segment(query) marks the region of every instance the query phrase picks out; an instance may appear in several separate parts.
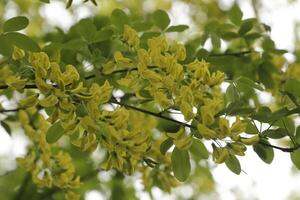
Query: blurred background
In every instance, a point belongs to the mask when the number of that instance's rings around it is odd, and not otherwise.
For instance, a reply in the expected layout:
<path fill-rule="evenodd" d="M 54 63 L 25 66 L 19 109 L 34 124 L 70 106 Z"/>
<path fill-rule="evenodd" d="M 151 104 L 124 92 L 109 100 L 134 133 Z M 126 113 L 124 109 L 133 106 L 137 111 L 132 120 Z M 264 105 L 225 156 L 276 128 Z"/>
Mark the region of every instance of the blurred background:
<path fill-rule="evenodd" d="M 202 31 L 205 23 L 212 18 L 222 19 L 225 15 L 225 11 L 231 7 L 235 1 L 231 0 L 109 0 L 100 0 L 97 7 L 87 3 L 83 4 L 81 0 L 75 0 L 71 9 L 65 10 L 65 1 L 52 0 L 50 4 L 40 4 L 32 3 L 37 0 L 18 0 L 10 1 L 0 0 L 0 21 L 25 13 L 30 19 L 31 23 L 27 33 L 36 37 L 40 34 L 55 30 L 57 27 L 66 32 L 73 24 L 81 19 L 99 14 L 109 15 L 113 9 L 117 7 L 136 12 L 151 12 L 158 8 L 167 10 L 171 17 L 171 24 L 187 24 L 191 28 L 186 32 L 170 36 L 182 41 L 186 41 L 187 34 L 191 37 Z M 268 199 L 277 200 L 287 199 L 292 200 L 300 199 L 300 174 L 292 165 L 288 154 L 275 150 L 275 157 L 273 162 L 270 166 L 262 162 L 253 151 L 249 148 L 246 155 L 240 159 L 243 172 L 239 175 L 235 175 L 227 169 L 225 165 L 212 166 L 213 181 L 205 175 L 199 177 L 199 192 L 196 185 L 186 184 L 173 190 L 171 194 L 164 193 L 158 188 L 153 188 L 152 194 L 154 199 L 191 199 L 250 200 L 255 199 L 264 200 Z M 298 26 L 300 19 L 300 1 L 294 0 L 241 0 L 237 2 L 244 14 L 243 19 L 256 17 L 263 23 L 271 27 L 270 36 L 275 42 L 277 48 L 284 49 L 293 52 L 300 47 L 298 40 L 299 35 Z M 16 124 L 13 128 L 12 135 L 8 135 L 4 128 L 0 126 L 0 198 L 6 183 L 5 175 L 16 168 L 15 158 L 26 154 L 28 141 Z M 150 199 L 149 194 L 144 192 L 142 182 L 138 179 L 139 175 L 127 179 L 132 186 L 137 197 L 144 200 Z M 88 200 L 99 200 L 106 199 L 105 186 L 100 189 L 91 189 L 84 197 Z M 98 174 L 98 178 L 103 184 L 108 183 L 112 176 L 111 172 L 102 172 Z M 274 100 L 269 93 L 259 93 L 259 99 L 262 103 L 269 104 Z M 9 108 L 14 105 L 1 95 L 0 100 L 5 108 Z M 95 160 L 99 160 L 104 156 L 97 150 L 91 157 Z M 285 53 L 285 57 L 290 63 L 296 59 L 292 53 Z M 211 48 L 209 41 L 203 46 L 207 49 Z M 226 90 L 226 83 L 222 89 Z M 296 120 L 298 126 L 300 121 Z"/>

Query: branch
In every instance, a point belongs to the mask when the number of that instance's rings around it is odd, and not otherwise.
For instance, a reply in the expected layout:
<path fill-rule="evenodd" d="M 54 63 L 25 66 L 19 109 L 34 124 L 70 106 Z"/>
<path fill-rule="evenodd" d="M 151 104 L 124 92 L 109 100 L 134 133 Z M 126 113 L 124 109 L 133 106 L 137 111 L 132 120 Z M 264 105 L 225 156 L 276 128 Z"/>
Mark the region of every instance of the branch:
<path fill-rule="evenodd" d="M 300 147 L 300 145 L 298 144 L 295 146 L 291 148 L 288 148 L 276 146 L 268 143 L 266 143 L 262 141 L 259 142 L 259 143 L 265 146 L 268 146 L 273 148 L 276 149 L 280 150 L 284 152 L 293 152 L 299 149 Z"/>
<path fill-rule="evenodd" d="M 155 117 L 167 120 L 181 125 L 189 128 L 196 129 L 196 127 L 186 123 L 176 120 L 175 119 L 164 116 L 159 113 L 157 113 L 146 110 L 139 108 L 123 103 L 113 100 L 114 101 L 110 101 L 110 103 L 117 104 L 121 106 L 123 106 L 130 109 L 150 115 L 155 116 Z"/>
<path fill-rule="evenodd" d="M 227 53 L 213 54 L 208 55 L 211 57 L 215 57 L 230 56 L 237 56 L 237 57 L 249 54 L 253 51 L 250 50 L 246 50 L 248 51 L 235 52 Z"/>

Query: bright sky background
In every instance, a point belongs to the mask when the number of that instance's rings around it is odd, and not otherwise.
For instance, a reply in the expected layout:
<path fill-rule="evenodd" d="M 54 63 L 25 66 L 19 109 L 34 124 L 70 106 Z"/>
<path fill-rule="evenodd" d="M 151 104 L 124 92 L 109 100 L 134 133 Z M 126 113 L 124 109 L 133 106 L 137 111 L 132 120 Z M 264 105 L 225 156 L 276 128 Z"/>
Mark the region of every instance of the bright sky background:
<path fill-rule="evenodd" d="M 233 191 L 239 194 L 246 199 L 273 200 L 282 200 L 287 199 L 291 192 L 298 192 L 300 195 L 300 175 L 292 172 L 291 167 L 292 167 L 289 154 L 275 150 L 275 158 L 271 165 L 264 164 L 253 151 L 249 148 L 246 155 L 240 159 L 242 168 L 247 174 L 243 173 L 238 176 L 230 172 L 225 165 L 219 165 L 213 172 L 217 184 L 217 191 L 220 195 L 220 200 L 235 200 L 237 195 L 233 195 Z M 261 20 L 272 27 L 271 37 L 275 40 L 277 47 L 285 49 L 292 50 L 294 46 L 293 41 L 293 23 L 300 20 L 300 1 L 289 5 L 286 0 L 264 0 L 262 7 L 266 9 L 261 12 Z M 24 155 L 26 143 L 22 134 L 14 134 L 11 139 L 3 130 L 0 126 L 0 157 L 11 155 L 4 161 L 0 159 L 0 165 L 5 166 L 9 169 L 14 168 L 15 164 L 14 160 L 16 156 Z M 63 3 L 53 2 L 42 9 L 41 14 L 47 17 L 51 25 L 57 25 L 66 29 L 74 23 L 72 22 L 90 15 L 89 9 L 85 6 L 81 6 L 76 19 L 69 13 L 65 9 Z M 189 11 L 181 4 L 175 3 L 171 13 L 175 23 L 188 23 L 189 20 L 183 16 L 178 17 L 178 13 L 184 13 Z M 251 7 L 250 0 L 240 0 L 239 3 L 244 13 L 244 18 L 255 17 Z M 98 192 L 94 191 L 87 194 L 87 199 L 92 200 L 102 200 L 103 198 Z M 231 0 L 222 0 L 221 6 L 229 8 L 233 1 Z M 158 190 L 155 194 L 157 199 L 172 199 L 172 196 L 167 197 L 162 195 Z M 14 16 L 14 11 L 6 12 L 7 17 Z M 261 98 L 267 101 L 267 96 L 262 95 Z M 147 199 L 147 196 L 142 194 L 141 199 Z M 141 189 L 141 185 L 137 183 L 135 185 Z M 286 58 L 291 59 L 288 54 Z M 78 0 L 74 4 L 81 2 Z M 0 98 L 1 103 L 4 100 Z"/>

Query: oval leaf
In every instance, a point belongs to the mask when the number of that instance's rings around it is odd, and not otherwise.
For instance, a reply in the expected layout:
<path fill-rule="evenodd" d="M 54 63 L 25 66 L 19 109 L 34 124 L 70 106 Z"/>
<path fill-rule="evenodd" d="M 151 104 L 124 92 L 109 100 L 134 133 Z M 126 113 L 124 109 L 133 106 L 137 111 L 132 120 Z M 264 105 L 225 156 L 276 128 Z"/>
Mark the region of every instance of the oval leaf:
<path fill-rule="evenodd" d="M 208 159 L 209 155 L 209 154 L 204 144 L 199 140 L 194 138 L 193 141 L 193 142 L 189 150 L 190 150 L 190 151 L 194 156 L 205 159 Z"/>
<path fill-rule="evenodd" d="M 297 168 L 298 169 L 300 170 L 300 149 L 298 149 L 295 151 L 290 153 L 290 156 L 293 163 Z"/>
<path fill-rule="evenodd" d="M 167 11 L 161 10 L 156 10 L 152 15 L 152 17 L 154 24 L 162 30 L 164 30 L 170 23 L 170 19 L 167 13 L 165 12 Z"/>
<path fill-rule="evenodd" d="M 16 32 L 10 32 L 6 34 L 6 36 L 10 42 L 17 46 L 18 47 L 25 50 L 30 51 L 37 52 L 35 51 L 40 51 L 40 48 L 36 42 L 27 36 L 23 34 Z"/>
<path fill-rule="evenodd" d="M 178 25 L 174 26 L 170 26 L 166 31 L 167 32 L 182 32 L 189 28 L 189 26 L 185 25 Z"/>
<path fill-rule="evenodd" d="M 48 130 L 46 134 L 46 141 L 51 144 L 56 142 L 57 140 L 61 138 L 64 132 L 64 131 L 63 127 L 62 127 L 60 122 L 57 122 L 53 124 Z"/>
<path fill-rule="evenodd" d="M 13 51 L 13 47 L 12 45 L 5 35 L 0 35 L 0 54 L 4 55 L 5 56 L 9 56 L 11 55 Z"/>
<path fill-rule="evenodd" d="M 129 24 L 129 19 L 127 15 L 123 10 L 119 9 L 115 9 L 112 13 L 111 18 L 112 24 L 113 24 L 117 27 L 122 30 L 124 25 L 127 24 Z"/>
<path fill-rule="evenodd" d="M 188 151 L 184 150 L 180 150 L 175 147 L 172 153 L 171 158 L 172 166 L 174 174 L 174 175 L 179 181 L 184 182 L 188 177 L 190 173 L 191 169 L 190 160 Z"/>
<path fill-rule="evenodd" d="M 229 159 L 226 159 L 225 163 L 228 168 L 229 169 L 234 173 L 238 175 L 240 174 L 241 170 L 241 166 L 239 160 L 235 157 L 237 156 L 231 155 L 227 158 Z"/>
<path fill-rule="evenodd" d="M 269 164 L 273 161 L 274 157 L 274 152 L 273 148 L 263 145 L 259 143 L 254 145 L 253 144 L 253 149 L 261 159 L 263 161 L 268 164 Z M 268 143 L 267 141 L 263 141 L 263 142 Z"/>
<path fill-rule="evenodd" d="M 165 155 L 166 152 L 171 148 L 173 144 L 173 140 L 170 138 L 168 138 L 162 142 L 160 146 L 160 150 L 161 154 Z"/>
<path fill-rule="evenodd" d="M 17 16 L 19 17 L 14 17 L 4 22 L 3 28 L 4 32 L 8 32 L 17 31 L 21 30 L 27 27 L 29 23 L 29 21 L 26 17 L 22 16 Z"/>

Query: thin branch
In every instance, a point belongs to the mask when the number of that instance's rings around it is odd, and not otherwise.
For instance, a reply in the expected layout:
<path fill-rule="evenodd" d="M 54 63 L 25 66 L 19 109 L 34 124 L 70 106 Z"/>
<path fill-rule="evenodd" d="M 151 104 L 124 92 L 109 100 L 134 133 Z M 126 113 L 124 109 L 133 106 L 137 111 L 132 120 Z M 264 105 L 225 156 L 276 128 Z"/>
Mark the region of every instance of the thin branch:
<path fill-rule="evenodd" d="M 259 143 L 265 146 L 268 146 L 273 148 L 276 149 L 280 150 L 284 152 L 293 152 L 299 149 L 300 147 L 300 145 L 297 145 L 291 148 L 288 148 L 276 146 L 268 143 L 266 143 L 262 141 L 259 142 Z"/>
<path fill-rule="evenodd" d="M 250 50 L 246 50 L 248 51 L 235 52 L 227 53 L 213 54 L 208 55 L 211 57 L 216 57 L 231 56 L 235 56 L 237 57 L 249 54 L 253 51 Z"/>
<path fill-rule="evenodd" d="M 130 109 L 145 113 L 146 114 L 148 114 L 156 117 L 159 118 L 167 120 L 181 125 L 189 128 L 196 129 L 196 127 L 186 123 L 176 120 L 175 119 L 164 116 L 159 113 L 152 112 L 147 110 L 132 106 L 121 102 L 116 101 L 112 101 L 109 103 L 119 104 L 117 105 L 123 106 Z"/>

